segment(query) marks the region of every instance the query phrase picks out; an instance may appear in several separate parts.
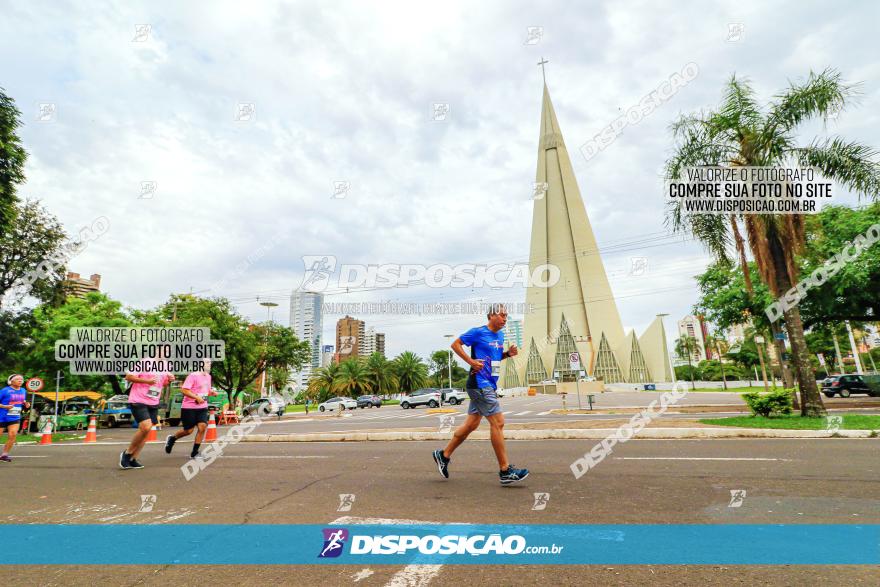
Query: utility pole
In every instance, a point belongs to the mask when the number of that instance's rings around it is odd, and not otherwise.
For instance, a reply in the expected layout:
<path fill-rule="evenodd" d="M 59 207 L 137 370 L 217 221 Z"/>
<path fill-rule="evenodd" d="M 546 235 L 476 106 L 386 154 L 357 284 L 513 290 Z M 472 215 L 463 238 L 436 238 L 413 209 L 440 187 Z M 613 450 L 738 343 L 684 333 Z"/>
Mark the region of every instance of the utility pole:
<path fill-rule="evenodd" d="M 867 343 L 867 339 L 865 335 L 863 335 L 863 345 L 864 343 L 867 349 L 868 347 L 868 352 L 867 354 L 872 366 L 872 370 L 876 373 L 877 369 L 873 357 L 871 353 L 871 350 Z"/>
<path fill-rule="evenodd" d="M 754 340 L 755 340 L 760 362 L 765 392 L 769 392 L 769 389 L 765 364 L 763 353 L 763 345 L 765 340 L 763 336 L 756 336 Z"/>
<path fill-rule="evenodd" d="M 266 347 L 266 352 L 268 352 L 269 334 L 269 329 L 271 325 L 271 318 L 270 313 L 272 308 L 278 306 L 278 304 L 274 302 L 265 301 L 260 303 L 260 305 L 266 307 L 267 311 Z M 267 370 L 268 368 L 266 355 L 264 353 L 264 362 L 261 380 L 261 397 L 265 397 L 266 382 L 267 376 Z"/>
<path fill-rule="evenodd" d="M 852 328 L 850 322 L 848 319 L 845 323 L 848 334 L 848 336 L 852 351 L 856 366 L 856 372 L 862 374 L 863 370 L 859 354 L 856 345 Z"/>
<path fill-rule="evenodd" d="M 842 357 L 839 345 L 838 340 L 832 326 L 832 336 L 835 349 L 836 359 L 840 373 L 841 374 L 845 374 L 845 370 L 842 361 Z"/>

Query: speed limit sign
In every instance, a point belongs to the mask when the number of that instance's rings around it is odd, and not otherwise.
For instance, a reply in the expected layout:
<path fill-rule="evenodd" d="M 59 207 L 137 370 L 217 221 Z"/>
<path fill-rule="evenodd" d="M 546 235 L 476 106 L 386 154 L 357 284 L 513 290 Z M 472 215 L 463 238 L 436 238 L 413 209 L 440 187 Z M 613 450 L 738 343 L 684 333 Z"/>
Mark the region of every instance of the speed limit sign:
<path fill-rule="evenodd" d="M 28 379 L 25 386 L 29 391 L 34 392 L 38 392 L 43 389 L 44 385 L 44 381 L 38 377 L 33 377 Z"/>

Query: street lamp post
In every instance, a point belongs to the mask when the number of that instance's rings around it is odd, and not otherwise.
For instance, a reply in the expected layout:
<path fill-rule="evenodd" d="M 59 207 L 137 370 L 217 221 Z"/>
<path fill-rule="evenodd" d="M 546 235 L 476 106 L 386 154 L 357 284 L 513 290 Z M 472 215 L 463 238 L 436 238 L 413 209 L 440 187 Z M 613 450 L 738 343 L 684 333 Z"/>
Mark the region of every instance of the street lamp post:
<path fill-rule="evenodd" d="M 259 304 L 267 308 L 267 325 L 266 340 L 267 350 L 268 352 L 269 332 L 269 327 L 271 324 L 271 309 L 278 306 L 278 304 L 274 302 L 264 301 Z M 264 355 L 264 366 L 261 379 L 261 397 L 265 397 L 267 373 L 267 367 L 265 353 Z"/>
<path fill-rule="evenodd" d="M 452 354 L 451 347 L 448 348 L 448 370 L 449 384 L 449 388 L 452 389 L 451 368 L 452 358 Z M 455 336 L 451 334 L 447 334 L 443 336 L 448 339 Z"/>

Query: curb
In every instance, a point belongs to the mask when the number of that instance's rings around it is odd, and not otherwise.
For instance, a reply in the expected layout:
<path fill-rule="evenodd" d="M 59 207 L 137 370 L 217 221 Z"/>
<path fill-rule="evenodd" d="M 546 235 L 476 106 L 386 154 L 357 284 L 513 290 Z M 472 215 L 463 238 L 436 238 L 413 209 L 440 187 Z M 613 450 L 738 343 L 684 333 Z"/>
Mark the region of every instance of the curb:
<path fill-rule="evenodd" d="M 868 438 L 879 431 L 863 430 L 840 430 L 836 432 L 825 430 L 793 430 L 737 428 L 645 428 L 634 436 L 643 439 L 701 439 L 734 438 Z M 348 442 L 381 441 L 444 441 L 450 438 L 451 432 L 423 431 L 372 431 L 366 432 L 312 433 L 266 434 L 251 434 L 242 438 L 242 442 Z M 511 430 L 505 432 L 505 440 L 555 440 L 578 439 L 603 439 L 617 434 L 617 428 L 600 429 Z M 489 440 L 489 431 L 478 430 L 471 434 L 468 438 L 480 440 Z"/>

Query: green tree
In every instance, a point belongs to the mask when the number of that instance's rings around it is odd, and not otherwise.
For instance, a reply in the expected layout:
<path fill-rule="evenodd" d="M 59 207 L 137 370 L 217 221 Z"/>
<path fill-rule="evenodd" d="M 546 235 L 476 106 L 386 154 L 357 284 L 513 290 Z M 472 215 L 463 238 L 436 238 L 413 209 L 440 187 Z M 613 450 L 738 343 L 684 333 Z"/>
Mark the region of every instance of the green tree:
<path fill-rule="evenodd" d="M 742 368 L 742 372 L 747 380 L 751 380 L 754 373 L 754 368 L 759 365 L 760 361 L 758 354 L 757 344 L 754 342 L 755 332 L 753 328 L 746 328 L 745 333 L 744 340 L 740 343 L 731 347 L 728 351 L 726 356 L 731 359 Z"/>
<path fill-rule="evenodd" d="M 325 367 L 321 368 L 314 372 L 308 383 L 306 392 L 308 398 L 318 403 L 322 403 L 330 398 L 336 392 L 340 369 L 339 363 L 331 363 Z"/>
<path fill-rule="evenodd" d="M 430 357 L 429 370 L 430 376 L 432 383 L 438 387 L 447 387 L 449 384 L 449 363 L 450 351 L 441 349 L 433 352 Z M 468 371 L 462 367 L 453 358 L 452 363 L 452 369 L 453 387 L 457 381 L 468 377 Z"/>
<path fill-rule="evenodd" d="M 423 362 L 421 358 L 409 351 L 405 351 L 396 357 L 393 362 L 395 374 L 397 378 L 400 391 L 406 393 L 411 392 L 424 386 L 427 381 L 427 367 Z"/>
<path fill-rule="evenodd" d="M 216 383 L 230 395 L 230 402 L 234 402 L 257 378 L 266 369 L 300 370 L 310 356 L 309 344 L 298 339 L 290 328 L 272 324 L 253 325 L 237 313 L 226 298 L 202 298 L 188 294 L 171 296 L 168 302 L 154 310 L 136 314 L 141 326 L 206 327 L 210 328 L 212 338 L 225 341 L 225 360 L 213 362 L 212 374 Z"/>
<path fill-rule="evenodd" d="M 837 137 L 824 140 L 816 139 L 806 146 L 798 146 L 797 133 L 801 123 L 818 116 L 824 120 L 848 106 L 855 89 L 843 83 L 837 71 L 827 70 L 819 74 L 811 73 L 805 82 L 792 85 L 776 97 L 766 110 L 760 106 L 749 83 L 734 76 L 728 81 L 719 110 L 681 117 L 671 128 L 676 142 L 674 153 L 666 164 L 666 177 L 671 180 L 679 177 L 685 166 L 765 166 L 782 165 L 792 161 L 802 166 L 819 168 L 823 175 L 856 192 L 873 198 L 880 194 L 880 165 L 875 160 L 877 152 L 869 147 Z M 795 255 L 804 248 L 804 215 L 753 214 L 742 217 L 748 244 L 762 279 L 774 297 L 779 297 L 799 281 Z M 676 231 L 691 233 L 721 261 L 729 261 L 729 247 L 738 218 L 686 213 L 679 205 L 671 204 L 667 217 Z M 799 308 L 794 307 L 783 312 L 792 348 L 793 362 L 802 397 L 802 415 L 813 417 L 825 415 L 825 411 L 810 364 Z"/>
<path fill-rule="evenodd" d="M 372 392 L 379 395 L 391 395 L 397 388 L 397 378 L 394 372 L 393 364 L 385 358 L 382 354 L 377 352 L 370 355 L 366 360 L 364 365 Z"/>
<path fill-rule="evenodd" d="M 25 181 L 24 167 L 28 155 L 21 142 L 16 130 L 21 126 L 21 113 L 17 108 L 13 99 L 6 94 L 4 89 L 0 87 L 0 242 L 5 235 L 16 223 L 16 207 L 18 200 L 15 187 Z M 0 295 L 4 292 L 0 288 Z"/>
<path fill-rule="evenodd" d="M 28 337 L 29 341 L 16 354 L 17 361 L 29 375 L 38 375 L 46 381 L 54 380 L 56 370 L 61 370 L 63 374 L 63 388 L 69 390 L 82 390 L 103 391 L 105 385 L 110 384 L 113 395 L 124 392 L 117 375 L 80 375 L 70 374 L 70 362 L 59 362 L 55 360 L 55 341 L 70 339 L 71 328 L 84 327 L 125 327 L 134 325 L 131 318 L 123 309 L 121 303 L 101 293 L 93 292 L 87 294 L 82 298 L 70 297 L 65 304 L 56 307 L 49 304 L 42 304 L 33 310 L 33 327 Z"/>
<path fill-rule="evenodd" d="M 29 199 L 23 206 L 16 206 L 16 220 L 0 233 L 0 298 L 5 298 L 8 303 L 17 303 L 26 295 L 30 295 L 42 301 L 58 305 L 63 301 L 62 283 L 65 276 L 67 249 L 64 245 L 66 235 L 59 221 L 37 202 Z"/>
<path fill-rule="evenodd" d="M 717 366 L 720 371 L 720 377 L 723 389 L 727 389 L 725 369 L 723 359 L 724 355 L 722 349 L 727 349 L 727 341 L 722 337 L 715 334 L 708 334 L 705 338 L 705 345 L 709 350 L 718 356 L 717 361 L 707 361 L 707 363 L 717 363 Z M 704 375 L 711 372 L 705 367 L 701 366 L 700 368 Z M 719 380 L 713 377 L 711 380 Z M 707 367 L 710 369 L 715 365 Z"/>
<path fill-rule="evenodd" d="M 371 376 L 365 366 L 364 361 L 360 358 L 352 358 L 344 361 L 340 362 L 338 375 L 336 379 L 336 388 L 338 393 L 344 396 L 354 398 L 372 392 Z"/>
<path fill-rule="evenodd" d="M 864 250 L 855 260 L 844 263 L 839 271 L 820 286 L 811 288 L 799 305 L 805 328 L 848 320 L 857 323 L 876 320 L 880 314 L 880 297 L 877 285 L 880 281 L 880 246 L 876 243 Z M 801 275 L 808 275 L 839 253 L 857 236 L 864 235 L 871 226 L 880 223 L 880 201 L 862 209 L 853 209 L 841 206 L 827 206 L 818 214 L 808 216 L 806 220 L 806 248 L 799 259 Z"/>
<path fill-rule="evenodd" d="M 674 350 L 679 358 L 686 359 L 689 369 L 688 371 L 692 385 L 692 389 L 696 389 L 694 381 L 695 377 L 699 377 L 697 370 L 693 368 L 692 359 L 695 353 L 698 349 L 698 342 L 695 337 L 686 335 L 676 339 L 674 346 Z"/>

